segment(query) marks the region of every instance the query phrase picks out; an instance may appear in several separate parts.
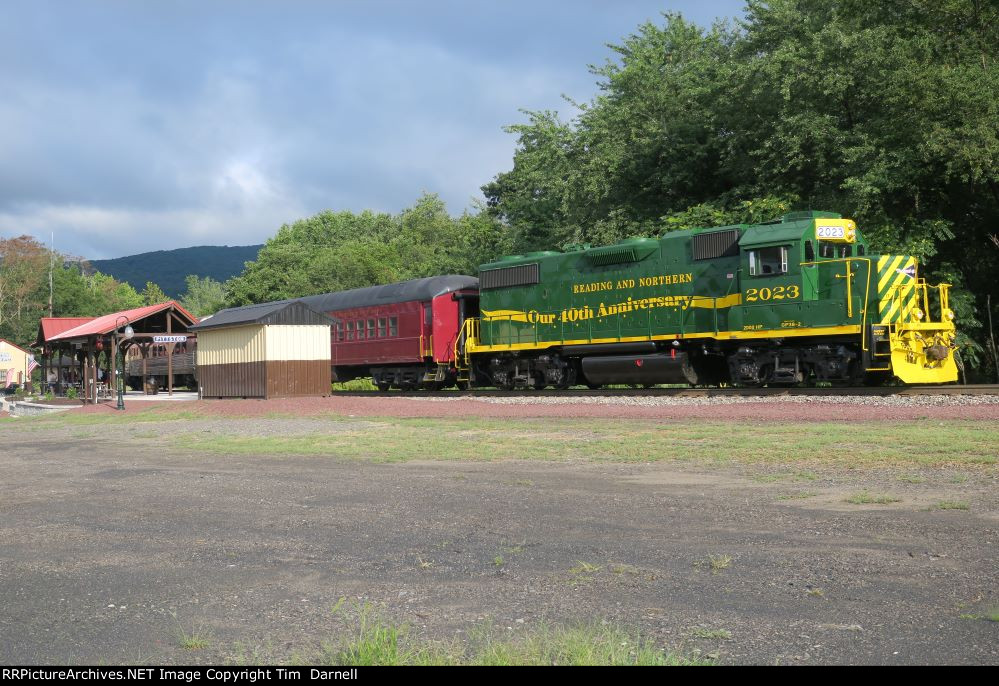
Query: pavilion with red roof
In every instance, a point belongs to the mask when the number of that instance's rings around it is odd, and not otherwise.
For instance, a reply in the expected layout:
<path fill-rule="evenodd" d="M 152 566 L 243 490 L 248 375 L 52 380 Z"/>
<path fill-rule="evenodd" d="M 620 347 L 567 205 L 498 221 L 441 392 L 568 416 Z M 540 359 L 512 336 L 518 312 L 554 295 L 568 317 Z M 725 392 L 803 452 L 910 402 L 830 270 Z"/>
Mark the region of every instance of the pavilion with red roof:
<path fill-rule="evenodd" d="M 172 362 L 172 354 L 177 341 L 187 336 L 188 328 L 199 320 L 174 300 L 162 303 L 113 313 L 97 317 L 59 318 L 41 318 L 36 346 L 42 348 L 43 380 L 48 380 L 52 361 L 56 363 L 56 391 L 61 393 L 68 386 L 80 382 L 81 396 L 85 402 L 96 402 L 102 385 L 102 378 L 109 381 L 115 379 L 118 373 L 115 362 L 120 346 L 122 354 L 131 347 L 137 347 L 144 362 L 153 344 L 162 344 L 168 355 L 168 364 Z M 172 365 L 167 376 L 168 391 L 173 391 Z M 126 326 L 133 331 L 131 338 L 125 338 Z M 64 362 L 71 359 L 72 367 L 66 370 Z"/>

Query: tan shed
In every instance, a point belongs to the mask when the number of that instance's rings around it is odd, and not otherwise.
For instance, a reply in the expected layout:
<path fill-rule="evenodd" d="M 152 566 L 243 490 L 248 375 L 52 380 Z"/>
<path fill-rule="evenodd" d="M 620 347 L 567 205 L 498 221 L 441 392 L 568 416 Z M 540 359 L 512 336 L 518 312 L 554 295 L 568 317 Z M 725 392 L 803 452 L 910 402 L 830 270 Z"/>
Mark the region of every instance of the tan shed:
<path fill-rule="evenodd" d="M 199 391 L 202 398 L 267 398 L 305 396 L 325 396 L 331 393 L 331 347 L 330 326 L 333 320 L 296 300 L 262 304 L 224 310 L 188 329 L 198 335 L 197 368 Z"/>
<path fill-rule="evenodd" d="M 0 338 L 0 390 L 16 385 L 23 389 L 30 381 L 31 372 L 37 365 L 34 361 L 34 357 L 26 350 L 5 339 Z"/>

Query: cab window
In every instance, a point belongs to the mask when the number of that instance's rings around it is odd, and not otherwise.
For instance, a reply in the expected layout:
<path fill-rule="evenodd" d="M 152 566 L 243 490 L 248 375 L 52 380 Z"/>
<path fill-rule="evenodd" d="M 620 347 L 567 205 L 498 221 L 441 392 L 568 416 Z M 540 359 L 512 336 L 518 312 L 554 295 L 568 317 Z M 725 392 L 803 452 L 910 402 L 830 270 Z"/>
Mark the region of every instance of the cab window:
<path fill-rule="evenodd" d="M 820 257 L 827 258 L 845 258 L 850 256 L 850 248 L 849 244 L 841 243 L 836 243 L 829 241 L 819 241 L 819 251 Z"/>
<path fill-rule="evenodd" d="M 756 249 L 749 251 L 749 267 L 751 276 L 767 276 L 788 273 L 788 246 L 776 246 Z"/>

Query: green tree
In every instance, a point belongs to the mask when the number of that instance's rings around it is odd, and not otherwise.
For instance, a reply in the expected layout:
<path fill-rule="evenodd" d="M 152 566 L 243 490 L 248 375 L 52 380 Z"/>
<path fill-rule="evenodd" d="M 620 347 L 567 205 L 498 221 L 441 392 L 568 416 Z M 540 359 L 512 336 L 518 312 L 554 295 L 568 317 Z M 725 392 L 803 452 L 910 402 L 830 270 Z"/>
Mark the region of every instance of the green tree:
<path fill-rule="evenodd" d="M 0 239 L 0 332 L 6 332 L 8 338 L 23 338 L 21 320 L 33 314 L 41 304 L 43 283 L 49 260 L 49 253 L 45 247 L 28 235 L 7 239 Z"/>
<path fill-rule="evenodd" d="M 262 248 L 256 261 L 248 263 L 242 274 L 228 282 L 227 303 L 234 306 L 350 289 L 446 273 L 475 273 L 478 265 L 491 260 L 510 245 L 508 230 L 497 218 L 480 213 L 464 213 L 459 217 L 452 217 L 439 197 L 427 193 L 398 215 L 326 211 L 282 227 Z"/>
<path fill-rule="evenodd" d="M 182 306 L 195 316 L 200 318 L 213 314 L 226 307 L 227 295 L 227 286 L 209 277 L 200 278 L 196 275 L 188 275 L 185 280 L 186 284 L 186 290 L 180 301 Z"/>
<path fill-rule="evenodd" d="M 162 303 L 171 300 L 155 282 L 147 281 L 143 290 L 140 294 L 145 305 L 153 305 Z"/>

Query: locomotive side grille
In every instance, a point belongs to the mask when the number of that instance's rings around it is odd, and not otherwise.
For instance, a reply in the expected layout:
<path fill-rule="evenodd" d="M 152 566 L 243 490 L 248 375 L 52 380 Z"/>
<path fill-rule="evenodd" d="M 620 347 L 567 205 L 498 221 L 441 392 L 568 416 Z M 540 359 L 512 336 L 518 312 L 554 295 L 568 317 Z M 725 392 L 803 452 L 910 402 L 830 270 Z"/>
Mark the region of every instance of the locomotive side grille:
<path fill-rule="evenodd" d="M 591 264 L 599 266 L 628 262 L 635 262 L 639 260 L 635 250 L 631 248 L 617 248 L 617 249 L 598 251 L 594 250 L 587 254 L 586 258 Z"/>
<path fill-rule="evenodd" d="M 533 263 L 496 269 L 481 271 L 479 286 L 481 290 L 538 284 L 540 280 L 539 263 Z"/>
<path fill-rule="evenodd" d="M 737 229 L 699 234 L 692 238 L 693 259 L 697 260 L 714 259 L 722 257 L 729 257 L 738 255 L 739 249 L 739 233 Z"/>

